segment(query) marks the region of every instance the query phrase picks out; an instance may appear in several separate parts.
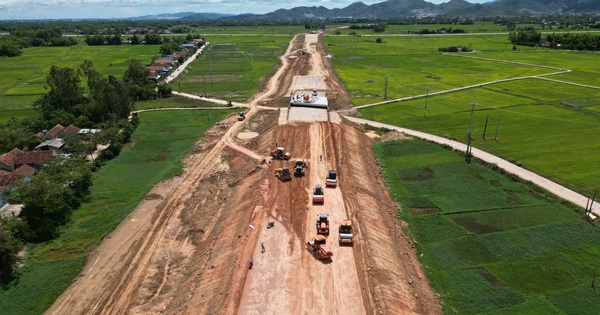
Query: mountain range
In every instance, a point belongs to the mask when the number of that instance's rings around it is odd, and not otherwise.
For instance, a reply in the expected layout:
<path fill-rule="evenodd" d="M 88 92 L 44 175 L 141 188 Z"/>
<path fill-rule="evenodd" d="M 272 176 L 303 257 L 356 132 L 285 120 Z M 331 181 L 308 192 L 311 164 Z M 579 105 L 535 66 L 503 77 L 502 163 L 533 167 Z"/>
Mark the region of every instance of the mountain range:
<path fill-rule="evenodd" d="M 217 19 L 254 20 L 320 19 L 335 18 L 386 18 L 448 16 L 464 17 L 469 16 L 473 17 L 490 16 L 526 16 L 564 14 L 600 14 L 600 0 L 497 0 L 482 4 L 475 4 L 462 0 L 451 0 L 447 3 L 435 4 L 422 0 L 388 0 L 388 1 L 367 5 L 362 2 L 356 2 L 344 8 L 329 9 L 323 6 L 297 7 L 286 9 L 281 9 L 261 15 L 255 14 L 247 14 L 235 15 L 215 13 L 191 13 L 191 12 L 140 17 L 131 19 L 178 19 L 213 20 Z"/>

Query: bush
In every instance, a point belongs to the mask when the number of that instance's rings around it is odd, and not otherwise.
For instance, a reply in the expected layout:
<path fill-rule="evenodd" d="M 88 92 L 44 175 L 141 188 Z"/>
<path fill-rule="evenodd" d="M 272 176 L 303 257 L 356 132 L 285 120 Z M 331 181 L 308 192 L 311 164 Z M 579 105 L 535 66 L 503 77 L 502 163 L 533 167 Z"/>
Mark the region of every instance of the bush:
<path fill-rule="evenodd" d="M 13 268 L 17 260 L 17 255 L 23 244 L 15 237 L 14 227 L 17 220 L 11 219 L 2 219 L 0 222 L 0 282 L 3 282 L 7 279 L 9 279 Z"/>

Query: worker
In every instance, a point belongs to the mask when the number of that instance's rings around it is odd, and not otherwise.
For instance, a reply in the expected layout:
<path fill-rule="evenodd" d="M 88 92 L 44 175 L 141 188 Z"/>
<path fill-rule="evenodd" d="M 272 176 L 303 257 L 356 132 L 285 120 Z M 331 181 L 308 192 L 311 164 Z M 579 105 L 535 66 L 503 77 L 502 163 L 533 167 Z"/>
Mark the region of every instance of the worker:
<path fill-rule="evenodd" d="M 253 259 L 251 259 L 249 263 L 249 269 L 252 269 L 253 265 Z"/>
<path fill-rule="evenodd" d="M 322 161 L 322 155 L 320 155 L 320 161 Z"/>
<path fill-rule="evenodd" d="M 266 251 L 264 243 L 265 242 L 261 242 L 261 248 L 262 246 L 261 253 L 264 253 Z"/>

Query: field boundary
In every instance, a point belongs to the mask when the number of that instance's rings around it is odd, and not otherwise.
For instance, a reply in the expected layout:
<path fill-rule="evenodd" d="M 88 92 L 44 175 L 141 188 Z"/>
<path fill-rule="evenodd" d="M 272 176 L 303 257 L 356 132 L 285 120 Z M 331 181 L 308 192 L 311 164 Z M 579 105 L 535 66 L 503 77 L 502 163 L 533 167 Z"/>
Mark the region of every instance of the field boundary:
<path fill-rule="evenodd" d="M 472 155 L 482 160 L 496 165 L 504 170 L 525 180 L 530 181 L 563 199 L 567 200 L 583 208 L 589 205 L 589 198 L 539 175 L 516 165 L 508 161 L 482 150 L 476 148 L 472 148 Z M 376 128 L 385 128 L 396 131 L 440 144 L 448 145 L 456 150 L 466 151 L 467 145 L 462 143 L 438 136 L 418 131 L 373 121 L 344 115 L 346 119 L 359 124 L 366 124 Z M 592 205 L 592 212 L 596 217 L 600 216 L 600 202 L 596 201 Z"/>
<path fill-rule="evenodd" d="M 418 99 L 428 97 L 456 92 L 485 86 L 495 84 L 527 79 L 537 79 L 587 88 L 596 89 L 600 90 L 600 87 L 547 78 L 545 77 L 556 75 L 569 73 L 573 70 L 542 65 L 530 64 L 526 63 L 503 60 L 479 57 L 444 53 L 443 55 L 487 61 L 501 63 L 549 69 L 558 70 L 557 72 L 537 75 L 519 77 L 490 81 L 452 89 L 411 96 L 369 104 L 353 107 L 355 110 L 371 107 Z"/>

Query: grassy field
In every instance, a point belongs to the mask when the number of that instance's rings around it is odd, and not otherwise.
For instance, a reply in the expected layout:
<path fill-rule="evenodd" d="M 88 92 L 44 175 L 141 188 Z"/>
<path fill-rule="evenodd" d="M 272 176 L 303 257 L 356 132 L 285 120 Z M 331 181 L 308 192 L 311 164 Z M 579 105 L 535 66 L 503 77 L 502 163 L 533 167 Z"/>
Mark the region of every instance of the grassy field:
<path fill-rule="evenodd" d="M 34 47 L 24 49 L 21 56 L 10 58 L 0 58 L 0 70 L 3 74 L 0 78 L 0 110 L 14 110 L 31 108 L 32 103 L 45 92 L 46 78 L 52 66 L 77 68 L 86 60 L 90 60 L 94 63 L 95 69 L 104 75 L 114 75 L 120 78 L 125 71 L 129 61 L 133 59 L 138 59 L 144 64 L 150 63 L 155 57 L 160 55 L 159 45 L 135 45 L 101 46 L 76 45 L 71 47 Z"/>
<path fill-rule="evenodd" d="M 173 89 L 188 93 L 199 94 L 206 94 L 210 97 L 242 102 L 246 100 L 261 87 L 263 81 L 273 70 L 278 62 L 278 57 L 284 53 L 288 46 L 291 36 L 278 36 L 212 36 L 208 38 L 210 44 L 204 52 L 181 77 L 179 82 L 172 82 Z"/>
<path fill-rule="evenodd" d="M 413 140 L 398 142 L 376 143 L 374 149 L 383 166 L 386 181 L 394 198 L 402 204 L 401 218 L 409 222 L 410 232 L 418 241 L 418 251 L 423 254 L 422 263 L 433 287 L 442 297 L 444 312 L 451 313 L 454 308 L 460 314 L 595 314 L 600 306 L 596 292 L 590 287 L 594 273 L 600 270 L 600 228 L 581 219 L 581 210 L 533 186 L 514 181 L 479 163 L 466 164 L 462 155 L 423 141 Z"/>
<path fill-rule="evenodd" d="M 503 79 L 520 78 L 558 72 L 557 68 L 573 70 L 571 72 L 543 77 L 554 81 L 531 78 L 493 84 L 462 91 L 410 100 L 360 110 L 361 115 L 365 118 L 423 131 L 458 140 L 466 144 L 471 104 L 476 103 L 473 125 L 473 146 L 503 157 L 578 191 L 589 194 L 598 189 L 597 178 L 600 174 L 600 158 L 594 145 L 600 129 L 600 89 L 573 85 L 580 84 L 600 87 L 600 69 L 592 66 L 598 55 L 593 53 L 544 50 L 540 48 L 522 47 L 513 51 L 506 35 L 464 36 L 400 37 L 386 38 L 381 45 L 363 37 L 329 36 L 325 38 L 328 53 L 334 54 L 333 62 L 341 78 L 352 94 L 354 106 L 382 101 L 385 88 L 385 76 L 388 75 L 388 100 L 443 91 Z M 475 53 L 447 55 L 438 52 L 437 48 L 453 45 L 466 45 L 475 49 Z M 498 128 L 498 142 L 489 140 L 496 138 Z"/>
<path fill-rule="evenodd" d="M 195 142 L 201 138 L 202 133 L 233 111 L 214 110 L 208 111 L 167 111 L 140 113 L 140 124 L 133 136 L 132 142 L 126 145 L 120 155 L 101 169 L 95 176 L 94 183 L 89 201 L 73 214 L 71 221 L 63 230 L 60 237 L 53 241 L 31 247 L 24 267 L 18 270 L 18 277 L 11 285 L 0 290 L 0 314 L 42 314 L 71 283 L 85 264 L 86 255 L 92 250 L 133 210 L 155 183 L 173 176 L 182 171 L 181 159 L 190 152 Z"/>

